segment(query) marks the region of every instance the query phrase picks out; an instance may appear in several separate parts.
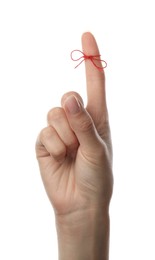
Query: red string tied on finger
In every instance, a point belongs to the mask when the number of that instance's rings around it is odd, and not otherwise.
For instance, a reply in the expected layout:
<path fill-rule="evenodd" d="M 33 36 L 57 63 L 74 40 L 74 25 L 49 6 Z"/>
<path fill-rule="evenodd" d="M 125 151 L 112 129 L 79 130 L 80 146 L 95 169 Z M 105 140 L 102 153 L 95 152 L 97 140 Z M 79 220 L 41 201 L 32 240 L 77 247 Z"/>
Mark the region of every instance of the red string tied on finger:
<path fill-rule="evenodd" d="M 100 60 L 101 55 L 87 55 L 81 51 L 79 50 L 73 50 L 71 53 L 71 58 L 73 61 L 77 61 L 81 60 L 79 64 L 74 67 L 77 68 L 84 60 L 88 60 L 88 58 L 99 71 L 103 71 L 103 69 L 107 67 L 107 62 L 101 59 Z M 73 58 L 73 53 L 76 53 L 74 52 L 79 52 L 83 55 L 82 56 L 76 59 Z M 105 66 L 99 67 L 101 66 L 96 65 L 95 61 L 99 61 L 105 64 L 103 65 Z"/>

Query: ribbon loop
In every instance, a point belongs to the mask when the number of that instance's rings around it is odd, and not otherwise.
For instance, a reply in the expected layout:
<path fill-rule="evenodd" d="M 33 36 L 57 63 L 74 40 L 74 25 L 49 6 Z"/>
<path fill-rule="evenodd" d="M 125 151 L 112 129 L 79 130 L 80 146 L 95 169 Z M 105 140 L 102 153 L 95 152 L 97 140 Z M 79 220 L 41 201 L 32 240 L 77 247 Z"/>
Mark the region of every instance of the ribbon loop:
<path fill-rule="evenodd" d="M 71 53 L 71 58 L 73 61 L 77 61 L 81 60 L 79 64 L 74 67 L 77 68 L 84 60 L 88 60 L 89 59 L 98 70 L 103 71 L 103 69 L 107 67 L 107 65 L 106 61 L 100 59 L 101 55 L 87 55 L 81 51 L 79 50 L 73 50 Z M 81 57 L 77 58 L 78 59 L 73 58 L 73 53 L 76 53 L 74 52 L 79 52 L 83 55 Z M 95 61 L 99 61 L 104 63 L 105 65 L 102 67 L 96 65 L 95 62 Z"/>

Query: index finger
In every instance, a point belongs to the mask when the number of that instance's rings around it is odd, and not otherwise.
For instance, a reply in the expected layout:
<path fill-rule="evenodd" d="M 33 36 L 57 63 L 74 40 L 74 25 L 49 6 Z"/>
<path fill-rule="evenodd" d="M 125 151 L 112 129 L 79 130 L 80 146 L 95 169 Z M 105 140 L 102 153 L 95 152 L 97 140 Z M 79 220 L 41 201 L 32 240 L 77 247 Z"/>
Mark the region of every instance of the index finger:
<path fill-rule="evenodd" d="M 102 71 L 98 70 L 92 63 L 90 60 L 86 60 L 85 64 L 86 72 L 87 93 L 88 101 L 87 105 L 87 109 L 96 124 L 98 125 L 101 118 L 106 117 L 107 117 L 106 95 L 105 90 L 105 77 L 104 70 Z M 84 54 L 88 55 L 100 55 L 98 47 L 96 41 L 94 37 L 90 32 L 87 32 L 82 35 L 82 46 Z M 101 61 L 97 60 L 96 59 L 96 64 L 98 67 L 102 67 L 102 65 Z"/>

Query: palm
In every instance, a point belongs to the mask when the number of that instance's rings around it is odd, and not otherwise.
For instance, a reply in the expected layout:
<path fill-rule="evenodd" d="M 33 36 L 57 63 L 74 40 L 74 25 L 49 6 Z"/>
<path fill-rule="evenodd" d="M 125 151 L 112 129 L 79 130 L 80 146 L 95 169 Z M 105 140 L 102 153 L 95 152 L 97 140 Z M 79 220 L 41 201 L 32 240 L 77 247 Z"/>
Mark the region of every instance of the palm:
<path fill-rule="evenodd" d="M 96 202 L 100 202 L 98 200 L 99 196 L 102 199 L 104 196 L 104 190 L 103 188 L 105 185 L 109 187 L 111 182 L 111 174 L 109 166 L 107 160 L 106 156 L 111 156 L 109 152 L 105 157 L 104 152 L 104 143 L 100 142 L 103 147 L 103 154 L 101 154 L 101 159 L 99 163 L 99 157 L 95 158 L 95 157 L 87 159 L 86 158 L 81 150 L 80 145 L 75 158 L 66 157 L 65 161 L 61 164 L 52 159 L 50 155 L 48 155 L 40 159 L 40 167 L 43 181 L 49 198 L 52 203 L 55 210 L 58 214 L 66 214 L 70 212 L 73 212 L 80 208 L 84 208 L 94 206 Z M 95 163 L 95 160 L 98 160 L 98 164 Z M 106 172 L 106 175 L 103 175 L 103 172 Z"/>

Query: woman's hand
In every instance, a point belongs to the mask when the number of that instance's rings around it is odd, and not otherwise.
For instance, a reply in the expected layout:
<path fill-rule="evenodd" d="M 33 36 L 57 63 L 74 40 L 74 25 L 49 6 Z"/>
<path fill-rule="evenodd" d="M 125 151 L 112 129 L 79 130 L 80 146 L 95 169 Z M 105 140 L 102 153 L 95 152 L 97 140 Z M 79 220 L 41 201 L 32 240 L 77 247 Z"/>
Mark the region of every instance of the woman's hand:
<path fill-rule="evenodd" d="M 108 216 L 108 209 L 110 200 L 112 193 L 113 182 L 112 171 L 112 147 L 106 102 L 105 87 L 105 77 L 104 72 L 99 71 L 88 59 L 86 62 L 86 73 L 88 104 L 84 109 L 83 101 L 79 94 L 75 92 L 71 92 L 64 94 L 61 101 L 62 107 L 52 108 L 48 114 L 48 126 L 41 131 L 36 143 L 36 152 L 42 178 L 48 196 L 53 206 L 57 221 L 63 226 L 63 222 L 69 224 L 76 219 L 76 224 L 79 225 L 78 220 L 84 222 L 85 217 L 88 223 L 92 211 L 95 217 L 100 212 Z M 83 33 L 82 40 L 83 52 L 89 55 L 98 55 L 99 51 L 95 39 L 91 33 Z M 100 60 L 96 65 L 101 66 Z"/>

